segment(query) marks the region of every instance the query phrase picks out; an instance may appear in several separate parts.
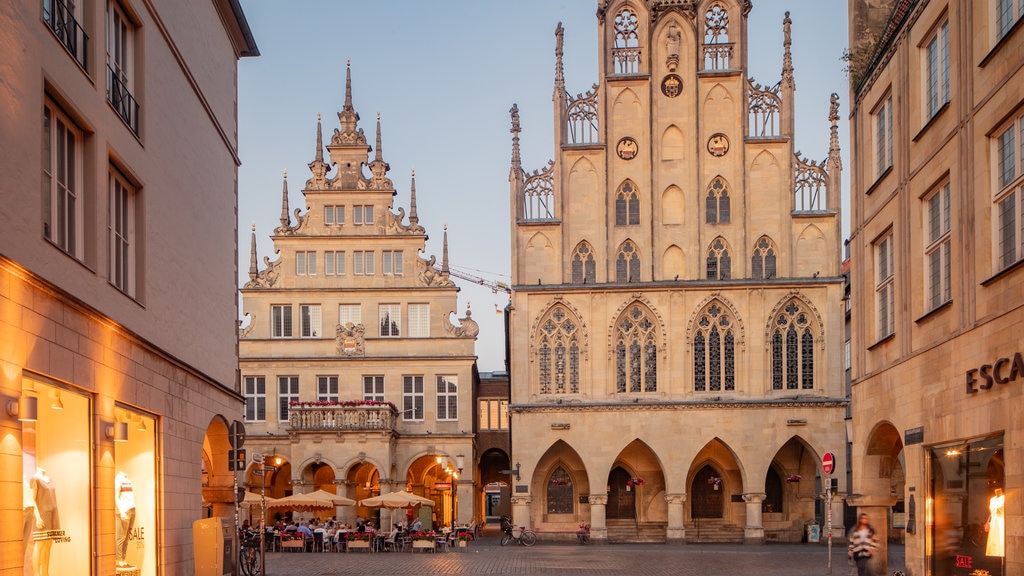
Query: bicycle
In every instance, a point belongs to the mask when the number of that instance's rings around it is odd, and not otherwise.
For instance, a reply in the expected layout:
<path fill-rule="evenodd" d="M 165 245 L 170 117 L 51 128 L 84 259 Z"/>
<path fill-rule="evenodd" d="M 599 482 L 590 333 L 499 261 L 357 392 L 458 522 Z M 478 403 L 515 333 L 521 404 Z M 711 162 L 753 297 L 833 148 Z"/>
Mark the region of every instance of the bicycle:
<path fill-rule="evenodd" d="M 518 529 L 513 525 L 511 517 L 502 517 L 501 524 L 503 534 L 500 541 L 500 545 L 504 546 L 514 541 L 519 544 L 527 547 L 532 546 L 536 543 L 537 539 L 536 532 L 523 526 Z"/>
<path fill-rule="evenodd" d="M 262 572 L 261 539 L 259 532 L 249 530 L 245 530 L 240 532 L 239 564 L 239 568 L 243 576 L 259 576 Z"/>

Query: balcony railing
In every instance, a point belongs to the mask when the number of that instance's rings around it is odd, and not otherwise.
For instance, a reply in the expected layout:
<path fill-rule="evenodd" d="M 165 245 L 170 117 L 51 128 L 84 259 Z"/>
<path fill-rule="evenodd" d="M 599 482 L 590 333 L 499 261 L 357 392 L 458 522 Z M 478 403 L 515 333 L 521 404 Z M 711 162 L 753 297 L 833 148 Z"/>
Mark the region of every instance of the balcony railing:
<path fill-rule="evenodd" d="M 704 62 L 704 71 L 726 70 L 730 68 L 730 62 L 732 58 L 734 45 L 733 43 L 724 43 L 720 44 L 706 44 L 703 46 Z"/>
<path fill-rule="evenodd" d="M 124 81 L 116 71 L 107 64 L 107 98 L 118 114 L 137 137 L 138 135 L 138 124 L 139 104 L 133 96 Z"/>
<path fill-rule="evenodd" d="M 43 0 L 43 18 L 51 30 L 65 47 L 82 69 L 87 71 L 87 57 L 88 37 L 81 25 L 77 21 L 72 10 L 64 0 Z"/>
<path fill-rule="evenodd" d="M 330 405 L 328 406 L 290 406 L 289 411 L 289 426 L 294 431 L 387 431 L 394 430 L 398 417 L 398 412 L 390 406 L 352 406 Z"/>

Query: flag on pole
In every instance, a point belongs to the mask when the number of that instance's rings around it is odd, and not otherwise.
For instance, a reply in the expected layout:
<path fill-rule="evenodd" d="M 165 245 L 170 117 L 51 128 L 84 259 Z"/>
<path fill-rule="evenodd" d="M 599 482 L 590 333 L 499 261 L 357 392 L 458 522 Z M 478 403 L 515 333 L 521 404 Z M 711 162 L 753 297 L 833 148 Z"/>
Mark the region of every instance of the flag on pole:
<path fill-rule="evenodd" d="M 503 313 L 502 309 L 500 308 L 499 308 L 498 304 L 494 304 L 495 308 L 495 313 L 498 315 L 502 315 Z"/>

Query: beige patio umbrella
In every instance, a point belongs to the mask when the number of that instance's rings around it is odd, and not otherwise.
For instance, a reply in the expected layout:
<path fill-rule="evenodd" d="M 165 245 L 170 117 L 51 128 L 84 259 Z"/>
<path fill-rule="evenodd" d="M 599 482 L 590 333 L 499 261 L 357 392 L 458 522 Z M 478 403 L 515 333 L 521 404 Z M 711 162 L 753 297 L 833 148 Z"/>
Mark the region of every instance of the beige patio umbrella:
<path fill-rule="evenodd" d="M 267 508 L 283 509 L 287 509 L 299 511 L 306 510 L 319 510 L 332 509 L 338 506 L 353 506 L 356 504 L 355 500 L 329 493 L 323 490 L 318 490 L 314 492 L 305 494 L 295 494 L 275 500 L 273 503 L 268 503 Z"/>
<path fill-rule="evenodd" d="M 420 505 L 435 505 L 434 501 L 407 491 L 399 491 L 390 493 L 382 494 L 378 496 L 364 499 L 359 502 L 360 506 L 371 507 L 378 507 L 392 509 L 400 509 L 409 508 Z"/>
<path fill-rule="evenodd" d="M 260 494 L 246 490 L 243 501 L 238 504 L 243 508 L 258 507 L 261 505 L 261 498 Z M 275 502 L 277 499 L 269 497 L 266 497 L 266 502 L 269 508 L 271 503 Z"/>

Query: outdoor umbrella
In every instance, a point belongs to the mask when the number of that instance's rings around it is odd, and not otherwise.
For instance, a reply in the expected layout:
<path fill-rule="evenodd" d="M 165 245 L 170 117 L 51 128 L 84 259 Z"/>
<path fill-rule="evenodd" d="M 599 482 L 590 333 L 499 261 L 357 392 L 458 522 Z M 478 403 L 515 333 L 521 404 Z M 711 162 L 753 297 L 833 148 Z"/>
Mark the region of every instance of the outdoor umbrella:
<path fill-rule="evenodd" d="M 261 498 L 260 494 L 246 490 L 244 498 L 239 504 L 240 506 L 245 508 L 252 507 L 259 507 L 261 504 Z M 266 497 L 266 502 L 268 507 L 277 499 L 269 497 Z"/>
<path fill-rule="evenodd" d="M 359 504 L 366 507 L 379 507 L 391 509 L 399 509 L 408 508 L 420 505 L 435 505 L 434 501 L 406 491 L 399 491 L 390 493 L 382 494 L 378 496 L 361 500 Z"/>
<path fill-rule="evenodd" d="M 355 505 L 355 501 L 351 499 L 340 496 L 322 490 L 318 490 L 307 494 L 295 494 L 275 500 L 273 503 L 268 503 L 268 508 L 288 509 L 300 511 L 303 510 L 313 510 L 332 509 L 338 506 L 351 506 Z"/>

